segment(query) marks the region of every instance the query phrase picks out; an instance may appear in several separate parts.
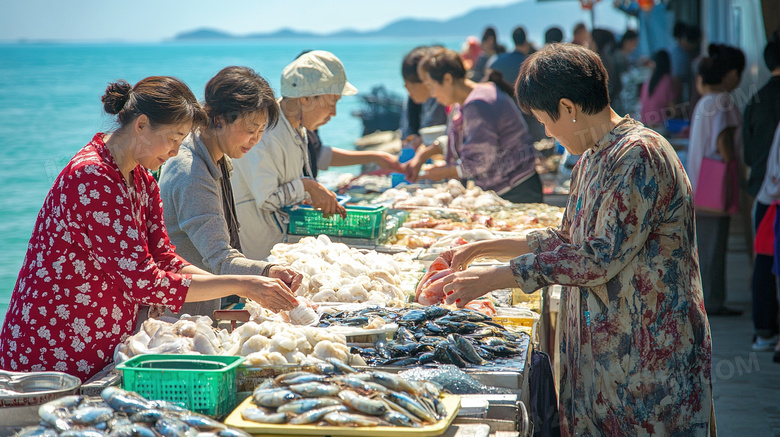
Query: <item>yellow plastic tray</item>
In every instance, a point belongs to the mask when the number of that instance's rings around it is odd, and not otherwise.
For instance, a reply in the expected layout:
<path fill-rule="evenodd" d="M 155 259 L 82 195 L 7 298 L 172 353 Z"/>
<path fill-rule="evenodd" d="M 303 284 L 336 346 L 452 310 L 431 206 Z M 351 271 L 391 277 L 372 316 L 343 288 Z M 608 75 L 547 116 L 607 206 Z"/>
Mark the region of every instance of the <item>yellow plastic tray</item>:
<path fill-rule="evenodd" d="M 347 436 L 362 436 L 369 437 L 373 436 L 392 437 L 428 437 L 437 436 L 445 432 L 455 418 L 460 407 L 460 397 L 447 394 L 442 400 L 447 411 L 447 417 L 433 424 L 417 428 L 390 426 L 364 427 L 347 427 L 304 425 L 276 424 L 263 424 L 244 420 L 240 413 L 245 409 L 254 407 L 251 396 L 245 400 L 225 419 L 224 423 L 231 427 L 239 428 L 253 435 L 275 435 L 279 436 L 300 435 Z"/>

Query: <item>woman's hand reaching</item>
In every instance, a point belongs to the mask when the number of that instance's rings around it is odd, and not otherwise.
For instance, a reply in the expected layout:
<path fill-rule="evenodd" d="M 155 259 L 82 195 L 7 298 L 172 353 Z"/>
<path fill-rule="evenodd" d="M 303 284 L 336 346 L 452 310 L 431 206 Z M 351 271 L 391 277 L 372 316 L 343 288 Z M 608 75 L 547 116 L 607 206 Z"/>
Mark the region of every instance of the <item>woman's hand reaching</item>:
<path fill-rule="evenodd" d="M 290 310 L 298 306 L 298 302 L 289 287 L 284 283 L 282 279 L 258 276 L 247 277 L 245 283 L 243 292 L 240 296 L 255 301 L 265 308 L 276 312 L 284 310 Z"/>
<path fill-rule="evenodd" d="M 461 308 L 470 302 L 494 290 L 505 288 L 516 288 L 517 284 L 511 270 L 508 266 L 503 266 L 499 267 L 474 267 L 450 275 L 442 279 L 444 285 L 443 290 L 445 294 L 445 304 L 454 304 Z"/>

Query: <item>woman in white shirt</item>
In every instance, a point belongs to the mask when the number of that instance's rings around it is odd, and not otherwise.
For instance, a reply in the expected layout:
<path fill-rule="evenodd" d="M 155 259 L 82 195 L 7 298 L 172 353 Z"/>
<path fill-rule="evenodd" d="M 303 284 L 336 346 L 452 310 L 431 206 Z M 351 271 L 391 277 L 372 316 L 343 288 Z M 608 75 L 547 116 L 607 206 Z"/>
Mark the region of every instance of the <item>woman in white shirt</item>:
<path fill-rule="evenodd" d="M 279 123 L 265 132 L 259 143 L 241 158 L 233 161 L 234 171 L 232 182 L 238 220 L 241 226 L 239 231 L 240 243 L 243 253 L 250 259 L 262 260 L 270 255 L 271 248 L 284 240 L 289 219 L 282 208 L 309 200 L 314 208 L 319 209 L 326 215 L 339 214 L 345 217 L 346 209 L 338 203 L 335 194 L 314 180 L 304 176 L 304 170 L 311 175 L 311 166 L 316 164 L 308 161 L 307 132 L 315 130 L 329 121 L 336 113 L 336 104 L 342 95 L 354 95 L 358 90 L 347 81 L 343 65 L 334 54 L 324 51 L 313 51 L 301 55 L 282 71 L 281 98 L 278 102 L 280 112 Z"/>
<path fill-rule="evenodd" d="M 702 96 L 696 105 L 691 123 L 687 170 L 694 194 L 699 190 L 706 190 L 710 187 L 699 186 L 699 181 L 703 158 L 719 160 L 728 163 L 737 158 L 742 148 L 742 117 L 739 109 L 729 94 L 739 85 L 745 64 L 744 54 L 738 48 L 717 44 L 711 44 L 708 49 L 709 56 L 700 61 L 697 88 Z M 730 218 L 728 214 L 720 214 L 697 210 L 696 219 L 697 239 L 705 307 L 709 315 L 740 315 L 741 311 L 730 309 L 724 306 L 726 298 L 725 277 L 726 246 L 729 232 Z"/>

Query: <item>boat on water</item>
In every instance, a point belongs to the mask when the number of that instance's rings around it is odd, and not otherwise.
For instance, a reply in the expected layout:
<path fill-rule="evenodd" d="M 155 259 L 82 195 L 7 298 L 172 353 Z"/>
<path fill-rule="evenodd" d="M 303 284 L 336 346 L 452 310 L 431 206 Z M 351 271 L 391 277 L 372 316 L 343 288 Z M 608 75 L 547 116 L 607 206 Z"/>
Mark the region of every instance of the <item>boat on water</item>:
<path fill-rule="evenodd" d="M 378 85 L 373 87 L 369 94 L 363 94 L 359 96 L 362 100 L 362 105 L 361 109 L 353 112 L 353 116 L 361 118 L 364 126 L 363 131 L 363 136 L 379 131 L 394 131 L 399 128 L 404 97 L 397 94 L 389 92 L 384 85 Z"/>

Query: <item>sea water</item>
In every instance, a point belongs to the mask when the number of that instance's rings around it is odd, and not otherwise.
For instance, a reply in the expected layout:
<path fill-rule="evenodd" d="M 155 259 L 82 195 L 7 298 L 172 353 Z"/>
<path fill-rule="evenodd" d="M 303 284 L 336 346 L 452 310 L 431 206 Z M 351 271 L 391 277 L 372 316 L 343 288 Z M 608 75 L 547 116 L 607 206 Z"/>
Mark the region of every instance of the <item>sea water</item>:
<path fill-rule="evenodd" d="M 150 75 L 173 75 L 185 81 L 200 100 L 203 96 L 205 84 L 213 75 L 226 66 L 235 65 L 251 67 L 267 79 L 278 96 L 281 70 L 303 50 L 319 49 L 331 51 L 344 62 L 349 81 L 362 93 L 369 93 L 374 86 L 384 85 L 388 91 L 405 96 L 400 70 L 403 55 L 418 45 L 438 43 L 457 50 L 463 40 L 402 38 L 320 39 L 263 40 L 218 42 L 170 42 L 147 44 L 0 44 L 0 141 L 2 145 L 0 156 L 0 324 L 3 319 L 20 269 L 38 212 L 55 178 L 71 157 L 98 132 L 113 129 L 113 119 L 103 113 L 100 98 L 109 82 L 123 78 L 132 84 Z M 319 130 L 325 145 L 354 149 L 353 143 L 362 133 L 362 121 L 350 114 L 362 107 L 362 100 L 355 96 L 345 96 L 337 105 L 337 116 Z M 323 177 L 333 179 L 335 173 L 360 171 L 355 167 L 344 167 L 324 172 Z"/>

